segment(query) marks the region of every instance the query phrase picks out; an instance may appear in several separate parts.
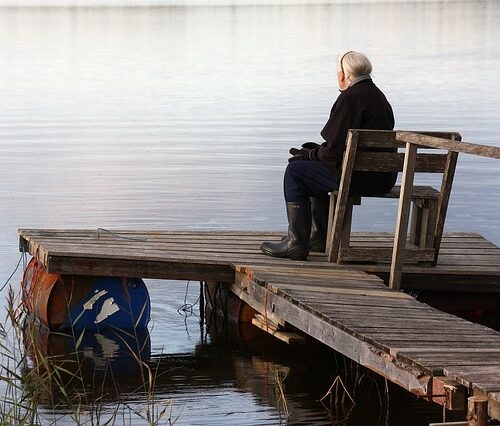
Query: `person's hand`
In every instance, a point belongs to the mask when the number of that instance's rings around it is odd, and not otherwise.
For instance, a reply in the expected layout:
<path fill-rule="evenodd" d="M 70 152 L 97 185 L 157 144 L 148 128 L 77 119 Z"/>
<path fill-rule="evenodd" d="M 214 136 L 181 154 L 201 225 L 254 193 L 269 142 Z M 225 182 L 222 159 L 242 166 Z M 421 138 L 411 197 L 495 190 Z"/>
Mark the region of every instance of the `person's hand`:
<path fill-rule="evenodd" d="M 308 149 L 311 150 L 316 148 L 320 146 L 320 144 L 313 142 L 307 142 L 303 144 L 302 143 L 302 148 Z"/>
<path fill-rule="evenodd" d="M 288 159 L 289 163 L 294 161 L 301 160 L 308 160 L 308 154 L 310 150 L 305 148 L 290 148 L 289 153 L 293 156 Z"/>
<path fill-rule="evenodd" d="M 304 154 L 308 152 L 310 150 L 306 148 L 294 148 L 294 147 L 289 150 L 289 153 L 293 156 L 300 154 Z"/>

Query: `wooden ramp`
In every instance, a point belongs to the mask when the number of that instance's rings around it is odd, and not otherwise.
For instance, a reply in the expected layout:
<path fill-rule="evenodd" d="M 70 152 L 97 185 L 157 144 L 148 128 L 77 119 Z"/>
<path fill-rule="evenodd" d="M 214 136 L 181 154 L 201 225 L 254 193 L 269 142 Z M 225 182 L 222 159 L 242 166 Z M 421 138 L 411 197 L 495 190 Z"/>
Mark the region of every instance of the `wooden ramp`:
<path fill-rule="evenodd" d="M 326 262 L 325 255 L 313 254 L 306 263 L 264 256 L 259 250 L 260 241 L 281 237 L 281 233 L 206 231 L 170 231 L 42 230 L 20 230 L 20 249 L 31 253 L 53 273 L 213 281 L 229 283 L 234 293 L 260 313 L 261 317 L 286 329 L 292 327 L 318 340 L 412 392 L 452 408 L 462 408 L 465 394 L 480 394 L 489 397 L 491 417 L 500 418 L 500 333 L 442 312 L 417 301 L 409 295 L 388 289 L 380 277 L 387 273 L 389 265 L 370 264 L 342 265 Z M 402 282 L 411 282 L 411 288 L 430 288 L 438 290 L 500 291 L 500 249 L 478 234 L 457 233 L 444 236 L 439 263 L 436 267 L 406 266 Z M 354 234 L 354 243 L 379 245 L 390 244 L 390 234 Z"/>
<path fill-rule="evenodd" d="M 276 259 L 265 256 L 259 250 L 260 243 L 265 240 L 275 240 L 284 234 L 277 232 L 207 231 L 114 231 L 110 233 L 104 230 L 19 230 L 22 249 L 28 251 L 48 267 L 49 272 L 68 274 L 129 276 L 129 277 L 196 280 L 234 282 L 233 264 L 244 264 L 277 266 L 291 264 L 297 266 L 313 264 L 329 270 L 354 269 L 376 274 L 387 280 L 390 265 L 373 263 L 343 264 L 327 263 L 325 255 L 315 254 L 310 255 L 307 262 L 298 262 L 285 259 Z M 500 292 L 500 249 L 477 233 L 453 233 L 444 235 L 438 265 L 433 267 L 406 265 L 404 269 L 402 288 L 442 291 Z M 390 247 L 393 242 L 391 233 L 354 233 L 353 244 Z"/>
<path fill-rule="evenodd" d="M 446 406 L 451 409 L 463 409 L 466 394 L 488 396 L 491 416 L 500 418 L 500 333 L 481 325 L 475 324 L 437 310 L 417 301 L 407 294 L 390 290 L 379 278 L 357 271 L 328 271 L 312 266 L 301 267 L 236 266 L 237 276 L 233 289 L 234 293 L 264 315 L 271 322 L 286 327 L 290 325 L 336 350 L 360 364 L 376 372 L 415 394 Z"/>

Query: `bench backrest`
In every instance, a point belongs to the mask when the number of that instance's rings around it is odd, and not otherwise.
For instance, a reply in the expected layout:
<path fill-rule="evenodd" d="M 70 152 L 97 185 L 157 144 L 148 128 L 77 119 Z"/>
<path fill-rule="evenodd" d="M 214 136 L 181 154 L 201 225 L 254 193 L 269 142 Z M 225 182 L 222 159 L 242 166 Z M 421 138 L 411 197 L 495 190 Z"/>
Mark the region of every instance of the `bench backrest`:
<path fill-rule="evenodd" d="M 406 148 L 406 143 L 396 139 L 396 131 L 356 130 L 357 134 L 357 146 L 353 168 L 354 171 L 368 171 L 399 172 L 403 171 L 404 160 L 405 152 L 396 152 L 397 148 Z M 448 153 L 436 153 L 428 152 L 429 148 L 425 148 L 427 152 L 418 152 L 415 167 L 415 172 L 432 173 L 444 173 L 447 165 Z M 414 132 L 417 133 L 457 141 L 461 140 L 460 134 L 453 132 Z"/>

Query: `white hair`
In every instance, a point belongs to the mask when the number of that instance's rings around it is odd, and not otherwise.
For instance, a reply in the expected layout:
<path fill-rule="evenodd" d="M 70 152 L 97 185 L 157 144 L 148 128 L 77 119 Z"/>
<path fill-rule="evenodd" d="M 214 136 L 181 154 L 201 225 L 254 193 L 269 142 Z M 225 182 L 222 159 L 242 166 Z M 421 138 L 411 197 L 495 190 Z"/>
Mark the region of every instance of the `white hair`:
<path fill-rule="evenodd" d="M 353 51 L 348 51 L 338 55 L 337 57 L 338 69 L 344 73 L 348 81 L 352 81 L 357 78 L 362 77 L 360 76 L 370 75 L 372 71 L 372 67 L 371 63 L 367 57 L 363 54 L 359 52 Z"/>

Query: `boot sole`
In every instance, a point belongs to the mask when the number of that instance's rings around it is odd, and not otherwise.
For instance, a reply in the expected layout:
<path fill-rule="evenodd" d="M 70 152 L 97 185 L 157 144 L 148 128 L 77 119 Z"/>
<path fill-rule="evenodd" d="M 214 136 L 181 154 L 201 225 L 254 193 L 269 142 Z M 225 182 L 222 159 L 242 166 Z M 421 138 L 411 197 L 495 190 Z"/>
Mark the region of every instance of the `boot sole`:
<path fill-rule="evenodd" d="M 277 258 L 288 258 L 292 260 L 303 261 L 307 260 L 308 253 L 289 253 L 291 252 L 284 253 L 275 253 L 268 251 L 264 248 L 260 247 L 261 251 L 266 255 Z"/>
<path fill-rule="evenodd" d="M 323 245 L 319 245 L 313 244 L 309 246 L 309 250 L 310 252 L 325 253 L 326 251 L 326 243 Z M 288 236 L 283 236 L 280 241 L 284 241 L 287 237 Z M 289 257 L 287 256 L 280 256 L 283 257 Z M 274 257 L 279 257 L 277 256 L 276 256 Z"/>

